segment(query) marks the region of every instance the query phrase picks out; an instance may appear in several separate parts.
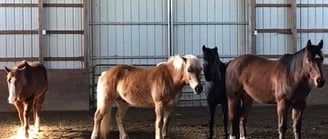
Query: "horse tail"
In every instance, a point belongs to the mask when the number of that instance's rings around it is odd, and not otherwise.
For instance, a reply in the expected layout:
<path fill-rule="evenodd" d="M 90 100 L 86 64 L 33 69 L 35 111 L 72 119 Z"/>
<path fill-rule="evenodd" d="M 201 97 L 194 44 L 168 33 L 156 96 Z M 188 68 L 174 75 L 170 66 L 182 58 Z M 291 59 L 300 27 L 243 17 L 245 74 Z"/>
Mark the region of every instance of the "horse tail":
<path fill-rule="evenodd" d="M 99 110 L 102 116 L 102 119 L 100 123 L 100 132 L 101 138 L 106 138 L 107 134 L 110 130 L 111 114 L 111 108 L 112 102 L 109 101 L 106 97 L 108 94 L 109 89 L 105 86 L 108 86 L 107 82 L 104 75 L 107 72 L 103 72 L 99 78 L 98 80 L 97 91 L 97 111 Z"/>

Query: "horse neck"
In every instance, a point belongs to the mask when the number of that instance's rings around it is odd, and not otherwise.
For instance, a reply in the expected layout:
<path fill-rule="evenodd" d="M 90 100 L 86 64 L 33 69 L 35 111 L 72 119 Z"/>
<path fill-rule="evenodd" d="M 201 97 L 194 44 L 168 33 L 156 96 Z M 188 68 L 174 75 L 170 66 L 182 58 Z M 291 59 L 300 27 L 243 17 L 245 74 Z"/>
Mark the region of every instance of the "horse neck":
<path fill-rule="evenodd" d="M 302 51 L 296 53 L 292 55 L 292 59 L 291 59 L 289 64 L 286 66 L 288 66 L 287 68 L 288 72 L 287 70 L 288 75 L 292 77 L 294 80 L 295 81 L 300 81 L 306 78 L 308 73 L 304 72 L 303 66 L 303 62 L 304 50 L 300 50 Z"/>
<path fill-rule="evenodd" d="M 215 71 L 214 75 L 217 75 L 213 78 L 217 79 L 213 81 L 215 84 L 221 84 L 223 80 L 224 82 L 225 80 L 225 74 L 224 76 L 225 72 L 225 64 L 218 59 L 218 61 L 217 59 L 214 63 L 214 66 L 212 66 L 216 69 L 214 69 Z"/>
<path fill-rule="evenodd" d="M 181 87 L 182 87 L 186 84 L 183 77 L 184 69 L 184 67 L 180 69 L 175 69 L 173 65 L 173 63 L 171 64 L 167 64 L 165 67 L 166 72 L 165 70 L 165 72 L 169 73 L 172 80 L 174 86 Z"/>

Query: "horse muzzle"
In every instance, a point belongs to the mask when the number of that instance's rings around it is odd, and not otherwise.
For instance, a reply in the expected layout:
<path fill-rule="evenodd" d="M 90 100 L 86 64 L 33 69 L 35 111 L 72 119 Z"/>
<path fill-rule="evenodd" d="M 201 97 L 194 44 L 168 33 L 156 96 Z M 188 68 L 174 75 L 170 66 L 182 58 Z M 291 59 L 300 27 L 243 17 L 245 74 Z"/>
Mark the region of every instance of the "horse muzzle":
<path fill-rule="evenodd" d="M 322 78 L 318 78 L 316 81 L 316 87 L 319 88 L 323 87 L 325 83 L 325 80 Z"/>
<path fill-rule="evenodd" d="M 197 95 L 201 93 L 203 89 L 202 85 L 198 84 L 195 88 L 195 89 Z"/>

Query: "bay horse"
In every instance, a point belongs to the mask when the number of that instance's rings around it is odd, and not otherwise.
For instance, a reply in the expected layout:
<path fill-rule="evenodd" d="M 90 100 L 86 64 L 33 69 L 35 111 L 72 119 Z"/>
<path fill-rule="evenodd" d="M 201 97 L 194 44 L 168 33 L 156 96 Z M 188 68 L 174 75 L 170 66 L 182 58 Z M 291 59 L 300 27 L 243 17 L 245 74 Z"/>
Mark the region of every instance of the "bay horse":
<path fill-rule="evenodd" d="M 317 45 L 313 45 L 309 39 L 306 46 L 306 47 L 293 54 L 286 54 L 282 56 L 277 60 L 269 60 L 253 55 L 243 55 L 238 57 L 231 61 L 227 67 L 226 74 L 226 85 L 228 101 L 230 130 L 230 138 L 238 138 L 238 136 L 243 139 L 246 138 L 246 127 L 247 117 L 252 106 L 253 100 L 262 103 L 277 104 L 278 127 L 279 139 L 284 139 L 287 128 L 288 109 L 292 108 L 292 119 L 295 139 L 301 139 L 301 123 L 303 112 L 306 106 L 306 99 L 312 87 L 316 87 L 321 88 L 325 82 L 322 70 L 322 66 L 324 58 L 321 50 L 323 47 L 323 41 L 321 40 Z M 237 109 L 238 101 L 241 101 L 242 106 L 238 116 L 237 113 Z M 235 119 L 239 116 L 239 122 Z M 237 134 L 239 124 L 239 135 Z"/>
<path fill-rule="evenodd" d="M 129 65 L 117 65 L 102 73 L 98 80 L 97 91 L 97 108 L 94 114 L 94 126 L 91 138 L 106 138 L 106 132 L 108 132 L 108 128 L 110 123 L 111 109 L 113 103 L 116 102 L 117 106 L 116 120 L 121 139 L 126 139 L 128 136 L 125 131 L 124 125 L 124 121 L 128 108 L 129 104 L 136 107 L 142 107 L 151 108 L 155 107 L 156 120 L 155 125 L 155 139 L 162 139 L 167 137 L 168 125 L 172 111 L 181 95 L 183 86 L 188 85 L 192 88 L 193 92 L 197 94 L 201 93 L 203 88 L 200 81 L 202 68 L 200 61 L 196 56 L 190 55 L 180 56 L 172 56 L 168 61 L 157 64 L 156 67 L 148 68 L 142 68 Z"/>
<path fill-rule="evenodd" d="M 226 139 L 228 137 L 227 128 L 227 114 L 228 108 L 227 104 L 228 104 L 226 93 L 225 79 L 226 65 L 225 63 L 224 63 L 220 60 L 218 52 L 217 47 L 212 48 L 208 48 L 204 45 L 202 46 L 203 58 L 203 70 L 205 78 L 205 92 L 207 95 L 207 100 L 209 111 L 209 119 L 208 123 L 209 129 L 208 139 L 212 139 L 213 135 L 214 118 L 217 104 L 221 104 L 221 108 L 223 116 L 224 131 L 224 135 Z"/>
<path fill-rule="evenodd" d="M 48 85 L 47 74 L 46 69 L 44 65 L 39 63 L 32 63 L 30 64 L 25 61 L 19 62 L 10 69 L 5 66 L 5 70 L 7 74 L 7 82 L 9 94 L 8 101 L 9 104 L 14 104 L 18 112 L 18 116 L 20 120 L 21 127 L 24 131 L 25 137 L 29 138 L 29 116 L 31 109 L 33 109 L 34 121 L 34 131 L 38 133 L 40 126 L 40 119 L 41 105 L 43 104 L 45 96 L 45 92 L 47 91 Z"/>

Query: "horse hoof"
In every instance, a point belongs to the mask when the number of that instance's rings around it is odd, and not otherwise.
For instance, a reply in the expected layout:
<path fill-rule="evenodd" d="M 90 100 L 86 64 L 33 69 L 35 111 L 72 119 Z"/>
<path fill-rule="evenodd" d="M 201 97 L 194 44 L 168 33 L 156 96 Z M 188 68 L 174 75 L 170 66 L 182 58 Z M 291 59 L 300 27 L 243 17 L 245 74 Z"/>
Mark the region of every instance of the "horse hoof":
<path fill-rule="evenodd" d="M 128 135 L 124 134 L 126 135 L 120 135 L 120 139 L 129 139 Z"/>
<path fill-rule="evenodd" d="M 99 135 L 97 133 L 93 132 L 92 133 L 90 138 L 93 139 L 98 139 Z"/>
<path fill-rule="evenodd" d="M 34 127 L 32 131 L 33 133 L 37 133 L 41 130 L 38 128 Z"/>

